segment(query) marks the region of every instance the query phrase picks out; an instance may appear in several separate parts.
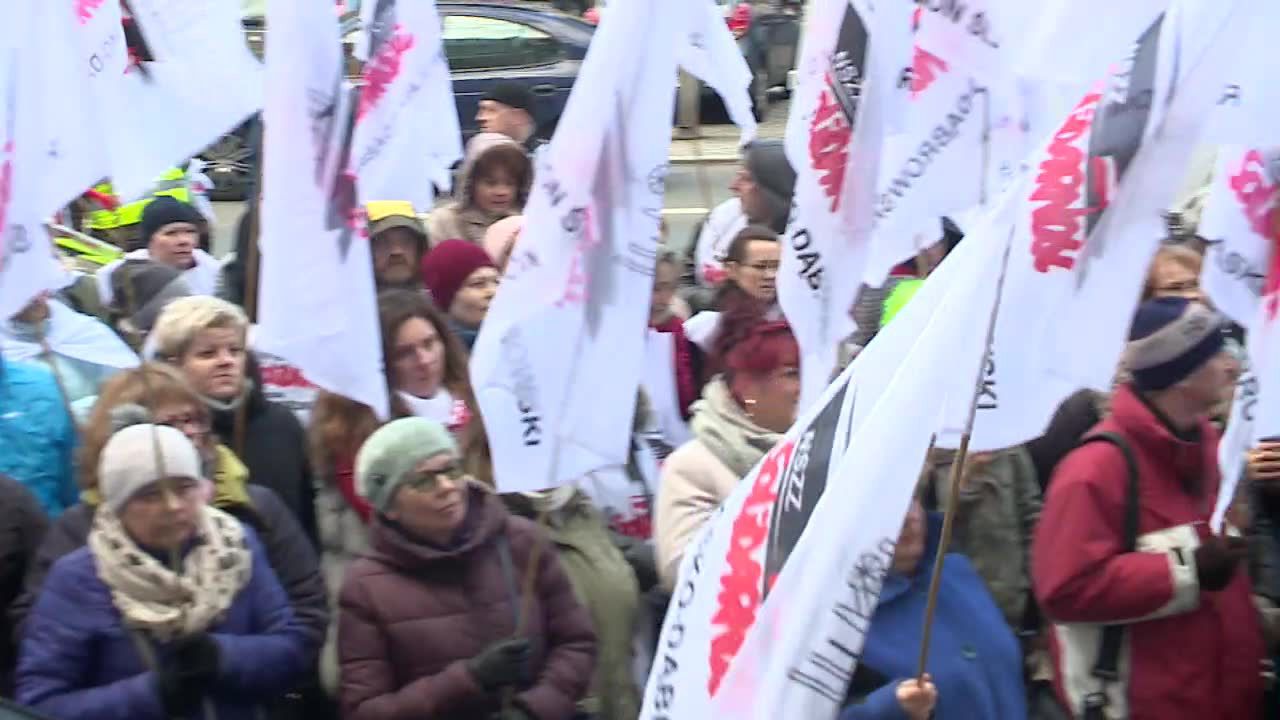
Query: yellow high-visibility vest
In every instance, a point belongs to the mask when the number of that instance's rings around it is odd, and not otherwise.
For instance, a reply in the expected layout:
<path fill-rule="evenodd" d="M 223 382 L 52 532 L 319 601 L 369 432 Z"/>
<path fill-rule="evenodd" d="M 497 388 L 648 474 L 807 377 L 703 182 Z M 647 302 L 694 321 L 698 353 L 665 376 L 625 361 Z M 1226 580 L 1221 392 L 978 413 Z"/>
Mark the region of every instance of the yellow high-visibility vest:
<path fill-rule="evenodd" d="M 144 209 L 155 197 L 166 195 L 187 203 L 191 203 L 191 196 L 185 171 L 181 168 L 174 167 L 162 174 L 143 198 L 119 206 L 113 210 L 104 208 L 91 212 L 85 217 L 84 224 L 87 229 L 101 231 L 134 225 L 140 222 Z M 94 190 L 107 195 L 114 195 L 113 188 L 109 181 L 94 186 Z"/>

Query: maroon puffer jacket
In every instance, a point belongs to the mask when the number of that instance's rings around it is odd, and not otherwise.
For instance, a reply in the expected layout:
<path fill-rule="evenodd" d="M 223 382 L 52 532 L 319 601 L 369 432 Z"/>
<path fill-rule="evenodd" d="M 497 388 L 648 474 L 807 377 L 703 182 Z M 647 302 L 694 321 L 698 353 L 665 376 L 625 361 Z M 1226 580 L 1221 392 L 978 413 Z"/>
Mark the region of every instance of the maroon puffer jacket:
<path fill-rule="evenodd" d="M 375 518 L 371 526 L 372 554 L 354 562 L 347 571 L 340 597 L 338 648 L 341 667 L 340 699 L 345 720 L 382 720 L 446 718 L 484 718 L 500 709 L 500 696 L 485 693 L 466 668 L 466 662 L 494 642 L 511 637 L 515 631 L 521 585 L 534 545 L 549 543 L 545 534 L 530 521 L 510 515 L 496 496 L 473 487 L 463 542 L 447 551 L 415 541 L 396 528 Z M 538 557 L 536 592 L 524 635 L 533 639 L 533 685 L 517 693 L 514 698 L 540 720 L 566 720 L 574 714 L 576 702 L 587 693 L 593 669 L 596 642 L 589 615 L 579 603 L 553 549 L 545 547 Z M 514 565 L 509 579 L 499 555 L 499 537 L 505 535 Z"/>

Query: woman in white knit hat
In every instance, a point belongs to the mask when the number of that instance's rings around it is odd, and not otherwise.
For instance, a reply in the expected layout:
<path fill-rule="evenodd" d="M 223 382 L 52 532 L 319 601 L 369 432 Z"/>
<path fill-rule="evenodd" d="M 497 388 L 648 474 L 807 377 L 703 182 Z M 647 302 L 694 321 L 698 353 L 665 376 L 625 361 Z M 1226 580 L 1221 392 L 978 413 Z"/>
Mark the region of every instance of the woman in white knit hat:
<path fill-rule="evenodd" d="M 210 489 L 196 449 L 180 430 L 166 426 L 134 423 L 113 434 L 99 457 L 98 485 L 102 500 L 85 547 L 59 559 L 50 571 L 26 625 L 16 679 L 17 700 L 53 717 L 71 720 L 124 717 L 142 720 L 176 717 L 233 719 L 257 717 L 262 704 L 290 687 L 307 667 L 306 630 L 298 623 L 256 537 L 235 518 L 206 504 Z"/>

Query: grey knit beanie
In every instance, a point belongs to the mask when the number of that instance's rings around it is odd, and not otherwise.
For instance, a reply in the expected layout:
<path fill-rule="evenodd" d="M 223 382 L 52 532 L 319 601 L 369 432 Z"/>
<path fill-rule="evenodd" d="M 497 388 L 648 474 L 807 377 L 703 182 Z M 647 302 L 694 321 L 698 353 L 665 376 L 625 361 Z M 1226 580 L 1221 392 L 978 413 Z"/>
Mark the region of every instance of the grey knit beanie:
<path fill-rule="evenodd" d="M 164 478 L 183 478 L 202 479 L 201 463 L 197 450 L 182 432 L 172 427 L 149 424 L 138 424 L 128 426 L 112 435 L 100 455 L 98 466 L 98 489 L 104 505 L 117 514 L 132 497 L 147 486 Z"/>
<path fill-rule="evenodd" d="M 417 417 L 397 419 L 381 427 L 366 440 L 357 455 L 355 466 L 357 492 L 380 513 L 387 512 L 399 487 L 412 476 L 414 467 L 422 461 L 443 453 L 457 458 L 458 449 L 450 432 L 439 422 Z"/>

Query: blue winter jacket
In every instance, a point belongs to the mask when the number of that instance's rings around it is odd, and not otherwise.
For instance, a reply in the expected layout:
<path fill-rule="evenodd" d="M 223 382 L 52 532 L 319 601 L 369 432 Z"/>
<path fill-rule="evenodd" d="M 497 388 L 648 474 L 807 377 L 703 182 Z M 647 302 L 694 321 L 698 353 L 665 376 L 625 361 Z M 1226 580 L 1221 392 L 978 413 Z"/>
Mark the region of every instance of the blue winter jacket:
<path fill-rule="evenodd" d="M 54 563 L 25 627 L 16 677 L 16 700 L 59 720 L 166 720 L 157 690 L 156 673 L 146 668 L 105 584 L 97 577 L 95 560 L 85 546 Z M 221 623 L 209 629 L 220 650 L 220 673 L 210 697 L 218 720 L 254 720 L 262 716 L 262 704 L 290 689 L 308 667 L 307 630 L 296 621 L 285 594 L 270 567 L 256 537 L 246 528 L 254 567 L 249 581 L 237 596 Z M 171 650 L 148 639 L 155 651 L 157 662 L 162 667 Z"/>
<path fill-rule="evenodd" d="M 74 469 L 74 453 L 76 445 L 76 432 L 52 373 L 43 366 L 31 363 L 0 360 L 0 472 L 16 479 L 32 491 L 50 516 L 55 517 L 78 500 Z"/>
<path fill-rule="evenodd" d="M 1021 649 L 1019 643 L 966 556 L 948 553 L 943 568 L 927 666 L 939 693 L 934 720 L 1014 719 L 1027 717 Z M 897 684 L 916 675 L 928 590 L 940 533 L 940 518 L 931 515 L 925 556 L 911 578 L 893 574 L 886 576 L 882 592 L 866 638 L 861 665 L 890 680 L 842 713 L 839 720 L 906 720 L 896 698 Z"/>

